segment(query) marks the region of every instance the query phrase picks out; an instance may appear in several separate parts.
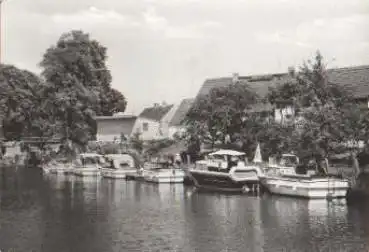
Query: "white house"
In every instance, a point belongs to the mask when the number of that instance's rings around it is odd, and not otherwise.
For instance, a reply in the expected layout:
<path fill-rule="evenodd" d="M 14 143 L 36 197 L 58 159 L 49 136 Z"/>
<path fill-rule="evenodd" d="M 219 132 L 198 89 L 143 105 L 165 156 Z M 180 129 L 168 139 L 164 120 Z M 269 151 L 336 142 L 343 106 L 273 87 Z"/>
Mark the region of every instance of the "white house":
<path fill-rule="evenodd" d="M 122 134 L 124 134 L 127 138 L 131 135 L 133 127 L 138 116 L 118 114 L 111 116 L 99 116 L 95 117 L 97 124 L 97 130 L 96 141 L 111 141 L 120 140 Z"/>
<path fill-rule="evenodd" d="M 133 127 L 132 134 L 139 133 L 142 140 L 146 141 L 149 140 L 156 140 L 163 139 L 168 137 L 167 130 L 167 125 L 163 119 L 166 114 L 172 109 L 173 105 L 164 105 L 154 104 L 154 107 L 145 108 L 138 117 Z"/>
<path fill-rule="evenodd" d="M 179 105 L 175 106 L 175 109 L 173 114 L 168 124 L 168 137 L 171 138 L 177 133 L 182 133 L 186 130 L 183 124 L 183 120 L 184 120 L 188 112 L 191 108 L 193 104 L 194 100 L 195 99 L 183 99 Z"/>

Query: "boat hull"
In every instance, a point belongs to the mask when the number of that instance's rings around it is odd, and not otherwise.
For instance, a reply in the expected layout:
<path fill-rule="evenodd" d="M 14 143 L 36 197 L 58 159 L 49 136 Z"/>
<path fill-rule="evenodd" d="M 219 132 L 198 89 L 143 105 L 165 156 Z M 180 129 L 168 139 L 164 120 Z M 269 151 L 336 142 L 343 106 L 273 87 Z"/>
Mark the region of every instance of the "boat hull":
<path fill-rule="evenodd" d="M 259 180 L 255 171 L 250 170 L 250 176 L 245 177 L 241 179 L 242 178 L 238 178 L 233 177 L 230 173 L 214 172 L 205 171 L 199 170 L 189 170 L 189 177 L 193 180 L 194 184 L 198 188 L 203 189 L 214 190 L 218 190 L 230 192 L 239 192 L 252 191 L 256 188 L 259 183 Z"/>
<path fill-rule="evenodd" d="M 83 177 L 96 177 L 100 176 L 100 169 L 96 168 L 76 168 L 73 170 L 73 174 L 76 176 Z"/>
<path fill-rule="evenodd" d="M 73 174 L 73 169 L 71 168 L 56 168 L 54 169 L 52 168 L 48 170 L 48 173 L 59 175 L 68 175 Z"/>
<path fill-rule="evenodd" d="M 177 183 L 182 184 L 184 183 L 185 173 L 181 170 L 168 170 L 170 171 L 150 172 L 144 172 L 144 179 L 146 182 L 159 183 Z"/>
<path fill-rule="evenodd" d="M 348 181 L 337 179 L 300 179 L 280 178 L 266 177 L 261 180 L 262 186 L 268 191 L 273 194 L 294 197 L 299 197 L 311 199 L 317 199 L 340 198 L 345 198 L 349 187 Z"/>
<path fill-rule="evenodd" d="M 58 164 L 54 165 L 50 164 L 42 167 L 43 171 L 43 172 L 47 174 L 47 173 L 59 175 L 66 175 L 73 174 L 73 167 L 67 164 Z"/>
<path fill-rule="evenodd" d="M 134 170 L 128 170 L 110 169 L 101 169 L 101 175 L 103 178 L 116 179 L 126 179 L 127 175 L 135 173 L 136 172 L 135 168 Z"/>

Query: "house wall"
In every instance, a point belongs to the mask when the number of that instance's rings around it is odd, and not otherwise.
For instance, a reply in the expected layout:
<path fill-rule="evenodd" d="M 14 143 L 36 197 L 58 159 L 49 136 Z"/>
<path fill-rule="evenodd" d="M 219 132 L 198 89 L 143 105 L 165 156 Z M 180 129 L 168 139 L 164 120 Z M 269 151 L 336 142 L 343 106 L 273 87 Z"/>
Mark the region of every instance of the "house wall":
<path fill-rule="evenodd" d="M 153 140 L 162 139 L 166 138 L 167 136 L 162 133 L 164 133 L 160 122 L 145 118 L 141 117 L 138 117 L 133 127 L 132 134 L 138 132 L 142 135 L 140 135 L 141 139 L 145 141 L 149 140 Z M 144 124 L 146 124 L 148 129 L 144 129 Z"/>
<path fill-rule="evenodd" d="M 110 119 L 96 119 L 97 123 L 97 131 L 96 140 L 101 141 L 113 141 L 115 138 L 119 140 L 122 132 L 127 138 L 131 135 L 134 124 L 135 124 L 136 118 L 112 118 Z"/>
<path fill-rule="evenodd" d="M 294 108 L 291 106 L 287 106 L 289 107 L 281 108 L 282 109 L 276 108 L 274 111 L 274 117 L 275 121 L 281 123 L 283 121 L 287 121 L 293 118 L 295 113 L 294 112 Z"/>
<path fill-rule="evenodd" d="M 179 106 L 179 104 L 175 105 L 168 111 L 168 112 L 160 121 L 162 131 L 163 135 L 167 138 L 170 138 L 171 132 L 169 125 L 169 124 L 176 112 Z"/>
<path fill-rule="evenodd" d="M 185 127 L 183 126 L 171 126 L 170 125 L 169 130 L 168 138 L 173 139 L 174 135 L 177 133 L 184 133 L 185 131 Z"/>

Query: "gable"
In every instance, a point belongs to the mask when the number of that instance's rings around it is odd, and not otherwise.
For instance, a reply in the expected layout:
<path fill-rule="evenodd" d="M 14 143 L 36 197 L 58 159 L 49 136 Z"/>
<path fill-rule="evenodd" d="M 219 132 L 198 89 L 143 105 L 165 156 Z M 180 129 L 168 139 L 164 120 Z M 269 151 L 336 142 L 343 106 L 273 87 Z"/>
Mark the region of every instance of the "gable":
<path fill-rule="evenodd" d="M 139 116 L 139 117 L 144 118 L 150 119 L 156 121 L 160 121 L 169 111 L 173 106 L 173 105 L 162 106 L 158 105 L 157 106 L 146 108 L 143 110 Z"/>
<path fill-rule="evenodd" d="M 184 99 L 180 104 L 176 110 L 172 118 L 169 123 L 169 126 L 180 126 L 185 118 L 194 101 L 194 99 Z"/>

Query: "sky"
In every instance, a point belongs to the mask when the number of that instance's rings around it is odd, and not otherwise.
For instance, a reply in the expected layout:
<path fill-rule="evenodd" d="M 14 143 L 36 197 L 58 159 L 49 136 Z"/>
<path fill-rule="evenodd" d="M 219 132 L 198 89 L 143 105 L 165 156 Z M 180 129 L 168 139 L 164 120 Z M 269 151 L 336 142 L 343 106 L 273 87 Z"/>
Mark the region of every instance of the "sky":
<path fill-rule="evenodd" d="M 289 66 L 298 66 L 305 60 L 312 58 L 317 50 L 321 51 L 329 67 L 340 67 L 369 64 L 369 1 L 365 0 L 6 0 L 2 5 L 2 61 L 13 65 L 39 73 L 38 65 L 45 50 L 57 41 L 62 33 L 75 29 L 81 29 L 108 48 L 108 66 L 112 73 L 113 79 L 112 86 L 122 92 L 128 100 L 127 114 L 139 114 L 143 108 L 158 102 L 179 103 L 181 99 L 195 97 L 205 79 L 232 75 L 233 72 L 243 75 L 286 72 Z"/>

